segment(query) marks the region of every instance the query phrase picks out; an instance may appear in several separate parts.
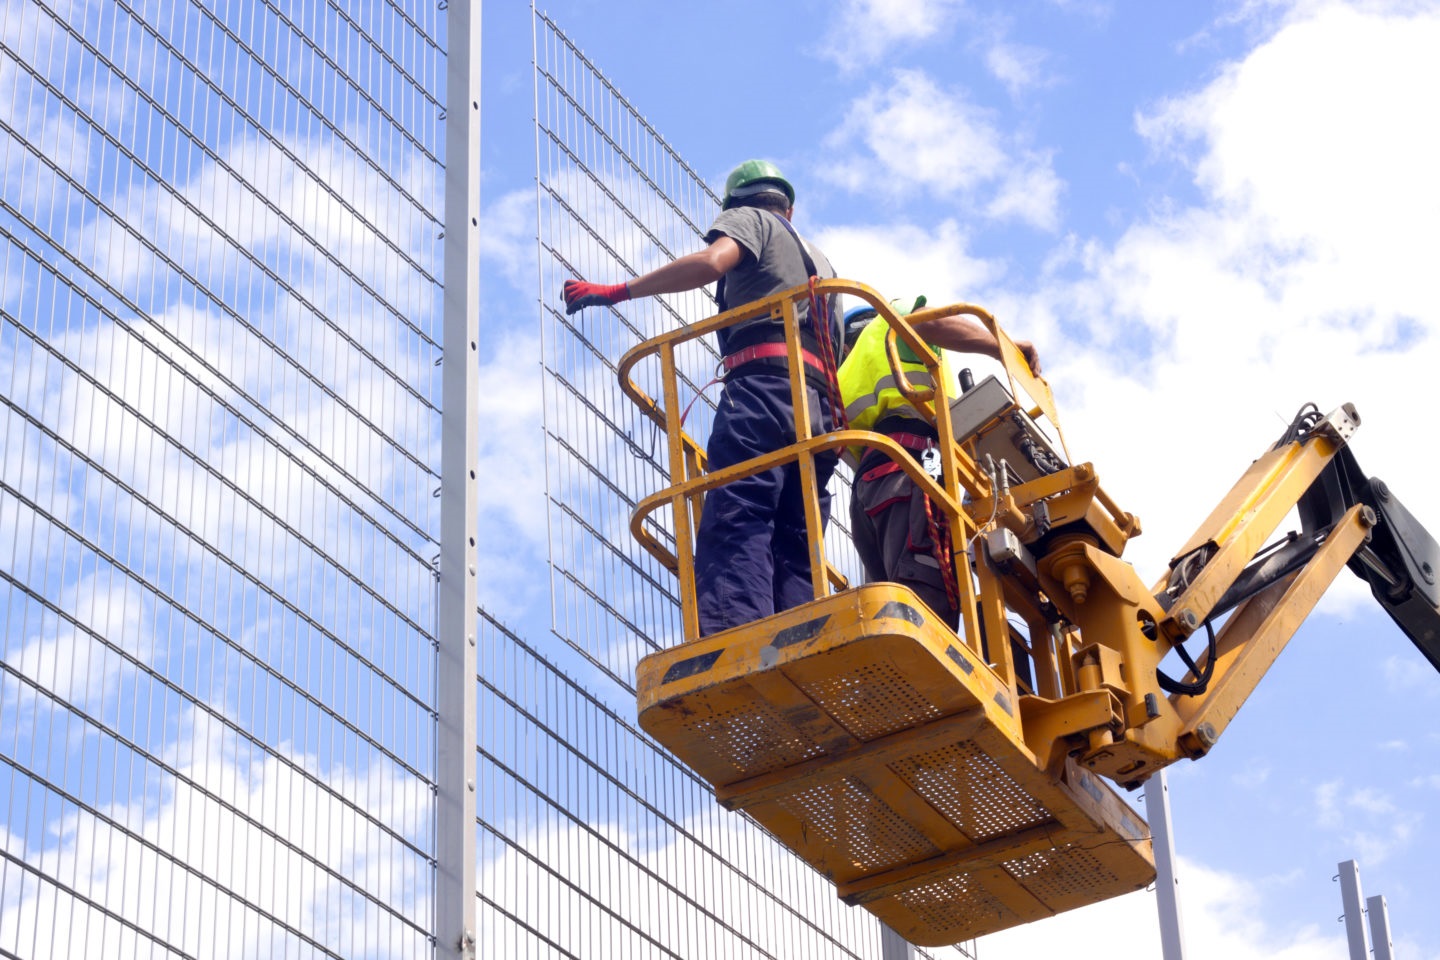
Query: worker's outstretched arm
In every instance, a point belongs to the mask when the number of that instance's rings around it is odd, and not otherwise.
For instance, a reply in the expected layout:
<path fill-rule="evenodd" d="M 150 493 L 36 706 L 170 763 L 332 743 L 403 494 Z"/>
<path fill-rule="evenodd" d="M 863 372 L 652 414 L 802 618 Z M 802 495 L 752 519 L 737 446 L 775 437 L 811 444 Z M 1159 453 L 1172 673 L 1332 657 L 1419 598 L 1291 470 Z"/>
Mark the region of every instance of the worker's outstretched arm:
<path fill-rule="evenodd" d="M 607 306 L 634 298 L 693 290 L 715 281 L 740 264 L 744 250 L 729 236 L 721 236 L 705 248 L 677 259 L 626 283 L 606 285 L 572 279 L 565 282 L 563 289 L 567 315 L 590 306 Z"/>
<path fill-rule="evenodd" d="M 916 330 L 928 341 L 937 346 L 954 351 L 980 354 L 1001 360 L 998 341 L 982 323 L 968 316 L 952 315 L 928 322 Z M 1025 357 L 1034 374 L 1040 375 L 1041 367 L 1036 349 L 1031 342 L 1017 339 L 1015 343 Z"/>

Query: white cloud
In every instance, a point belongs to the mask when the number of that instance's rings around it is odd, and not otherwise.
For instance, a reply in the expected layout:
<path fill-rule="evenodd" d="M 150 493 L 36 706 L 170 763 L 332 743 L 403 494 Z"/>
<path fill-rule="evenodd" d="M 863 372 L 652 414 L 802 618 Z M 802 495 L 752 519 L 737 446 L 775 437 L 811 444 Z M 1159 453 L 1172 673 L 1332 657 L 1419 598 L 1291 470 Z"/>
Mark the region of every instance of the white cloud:
<path fill-rule="evenodd" d="M 921 188 L 952 195 L 1002 176 L 1007 161 L 1000 133 L 987 111 L 973 104 L 962 91 L 942 89 L 930 75 L 920 69 L 896 69 L 888 84 L 876 86 L 852 104 L 840 128 L 829 137 L 831 145 L 842 148 L 858 143 L 869 151 L 840 161 L 828 175 L 855 191 L 901 192 Z"/>
<path fill-rule="evenodd" d="M 1354 851 L 1355 859 L 1370 866 L 1378 866 L 1411 840 L 1423 819 L 1423 814 L 1400 807 L 1389 794 L 1373 786 L 1349 788 L 1341 778 L 1321 783 L 1314 791 L 1316 825 L 1341 835 L 1345 849 Z"/>
<path fill-rule="evenodd" d="M 881 226 L 836 226 L 816 231 L 815 240 L 843 276 L 858 277 L 889 299 L 923 293 L 933 305 L 960 300 L 974 301 L 979 292 L 1001 277 L 1004 265 L 975 257 L 969 250 L 969 238 L 963 227 L 951 218 L 933 227 L 922 227 L 905 222 Z"/>
<path fill-rule="evenodd" d="M 149 768 L 143 793 L 97 804 L 92 811 L 55 803 L 43 846 L 0 829 L 5 852 L 78 889 L 93 902 L 191 955 L 217 958 L 267 956 L 299 945 L 258 910 L 346 956 L 414 956 L 426 937 L 396 918 L 424 927 L 432 916 L 427 863 L 376 826 L 381 823 L 414 842 L 422 842 L 433 804 L 425 785 L 377 762 L 355 771 L 338 764 L 322 773 L 319 758 L 281 746 L 277 755 L 262 755 L 206 713 L 184 709 L 170 720 L 181 733 L 162 759 L 177 775 Z M 30 944 L 35 956 L 76 957 L 92 952 L 101 929 L 109 956 L 144 956 L 145 939 L 118 935 L 116 922 L 45 883 L 10 883 L 17 872 L 11 866 L 0 907 L 0 927 L 6 942 Z M 345 801 L 369 810 L 373 819 L 361 818 Z"/>
<path fill-rule="evenodd" d="M 479 528 L 486 533 L 478 545 L 480 566 L 487 572 L 482 581 L 482 602 L 499 617 L 517 616 L 535 604 L 544 585 L 532 573 L 544 554 L 547 537 L 547 518 L 545 446 L 541 420 L 542 390 L 537 368 L 516 363 L 516 357 L 539 357 L 539 339 L 534 331 L 512 326 L 498 333 L 482 325 L 480 346 L 483 359 L 478 372 L 478 394 L 486 398 L 478 449 L 479 503 Z"/>
<path fill-rule="evenodd" d="M 999 38 L 985 50 L 984 58 L 987 67 L 994 76 L 1003 83 L 1013 96 L 1031 88 L 1048 85 L 1052 79 L 1044 72 L 1048 54 L 1043 49 L 1022 44 L 1011 43 Z"/>
<path fill-rule="evenodd" d="M 479 234 L 479 251 L 482 265 L 494 268 L 515 290 L 531 293 L 536 275 L 536 197 L 533 189 L 513 191 L 487 202 L 482 211 L 483 230 Z"/>
<path fill-rule="evenodd" d="M 855 70 L 880 62 L 901 48 L 946 35 L 964 8 L 964 0 L 843 0 L 838 9 L 826 13 L 830 24 L 816 51 L 819 56 L 834 61 L 843 71 Z"/>
<path fill-rule="evenodd" d="M 1243 764 L 1230 777 L 1231 782 L 1244 789 L 1253 790 L 1264 787 L 1270 779 L 1273 769 L 1272 763 L 1262 757 L 1252 757 L 1246 759 Z"/>
<path fill-rule="evenodd" d="M 115 701 L 121 691 L 116 680 L 128 665 L 101 641 L 105 641 L 144 664 L 151 661 L 155 644 L 149 621 L 150 600 L 133 582 L 107 567 L 102 573 L 89 574 L 63 587 L 52 601 L 81 624 L 80 628 L 54 615 L 34 622 L 37 629 L 9 659 L 11 666 L 44 689 L 82 709 Z"/>
<path fill-rule="evenodd" d="M 9 395 L 85 458 L 149 500 L 156 512 L 126 508 L 114 516 L 135 537 L 151 537 L 150 549 L 161 550 L 157 523 L 162 512 L 197 536 L 164 541 L 180 559 L 199 561 L 202 542 L 261 581 L 301 602 L 313 585 L 314 553 L 297 542 L 302 536 L 342 562 L 352 563 L 361 551 L 370 570 L 388 567 L 395 572 L 372 587 L 401 606 L 413 608 L 417 581 L 428 572 L 400 562 L 395 548 L 283 450 L 288 437 L 272 427 L 269 435 L 244 426 L 220 401 L 245 409 L 214 372 L 222 371 L 283 412 L 302 435 L 313 435 L 370 490 L 387 491 L 395 476 L 409 477 L 408 469 L 396 470 L 397 455 L 330 398 L 296 388 L 294 379 L 259 382 L 255 357 L 267 355 L 252 335 L 210 313 L 181 306 L 152 324 L 133 320 L 134 337 L 117 325 L 103 322 L 54 338 L 54 346 L 90 372 L 99 388 L 69 369 L 48 370 L 35 351 L 17 353 L 28 369 Z M 107 503 L 108 487 L 92 482 L 84 487 L 87 497 L 66 496 L 68 487 L 36 474 L 57 458 L 68 464 L 59 447 L 34 433 L 34 445 L 6 471 L 12 482 L 46 491 L 45 505 L 63 520 L 78 522 L 85 507 L 94 515 Z M 180 352 L 159 331 L 160 325 L 172 329 L 203 361 Z M 322 463 L 319 472 L 344 492 L 352 488 Z M 434 503 L 427 490 L 419 491 L 416 519 Z M 374 373 L 364 368 L 352 372 L 352 383 L 364 384 Z M 295 533 L 281 530 L 262 510 L 288 524 Z M 403 430 L 396 431 L 409 443 L 420 444 Z M 169 443 L 147 421 L 174 438 Z"/>
<path fill-rule="evenodd" d="M 904 61 L 916 48 L 941 42 L 958 43 L 1008 89 L 1012 96 L 1053 83 L 1054 78 L 1047 70 L 1049 53 L 1041 47 L 1010 40 L 1011 18 L 1003 7 L 983 8 L 958 0 L 844 0 L 827 18 L 831 25 L 812 53 L 833 62 L 846 74 L 888 62 Z M 1099 19 L 1109 12 L 1090 3 L 1057 3 L 1065 13 Z"/>
<path fill-rule="evenodd" d="M 998 221 L 1016 221 L 1051 231 L 1057 227 L 1059 203 L 1064 185 L 1052 166 L 1050 155 L 1027 151 L 1013 158 L 1013 166 L 998 183 L 996 194 L 985 207 L 985 214 L 991 219 Z"/>
<path fill-rule="evenodd" d="M 1196 164 L 1197 179 L 1218 209 L 1245 219 L 1253 240 L 1267 242 L 1279 260 L 1253 266 L 1273 269 L 1285 302 L 1306 313 L 1348 319 L 1348 314 L 1375 315 L 1382 326 L 1365 331 L 1383 335 L 1386 319 L 1430 313 L 1438 287 L 1423 240 L 1436 236 L 1434 223 L 1404 223 L 1416 211 L 1440 212 L 1440 189 L 1433 172 L 1440 163 L 1440 131 L 1434 90 L 1440 89 L 1440 64 L 1430 55 L 1440 41 L 1440 15 L 1382 16 L 1345 3 L 1305 4 L 1306 13 L 1201 92 L 1164 103 L 1154 114 L 1140 118 L 1140 130 L 1162 147 L 1201 138 L 1207 146 Z M 1344 51 L 1343 69 L 1337 69 L 1337 52 Z"/>
<path fill-rule="evenodd" d="M 1394 803 L 1386 796 L 1372 787 L 1365 787 L 1357 790 L 1353 793 L 1349 801 L 1350 805 L 1366 813 L 1388 816 L 1397 812 Z"/>
<path fill-rule="evenodd" d="M 1339 806 L 1339 794 L 1344 782 L 1340 780 L 1329 780 L 1316 787 L 1314 793 L 1318 821 L 1322 826 L 1335 827 L 1340 823 Z"/>
<path fill-rule="evenodd" d="M 875 86 L 852 104 L 840 126 L 825 139 L 836 159 L 818 175 L 853 192 L 898 197 L 920 194 L 958 203 L 967 215 L 1025 223 L 1045 230 L 1055 227 L 1061 185 L 1046 154 L 1029 150 L 998 129 L 990 112 L 975 105 L 963 90 L 943 88 L 922 69 L 896 69 L 887 84 Z"/>
<path fill-rule="evenodd" d="M 422 184 L 423 158 L 404 153 L 385 174 L 367 164 L 343 143 L 322 137 L 269 137 L 245 129 L 186 174 L 172 182 L 140 177 L 106 201 L 117 216 L 92 210 L 72 242 L 77 257 L 155 315 L 196 313 L 178 307 L 179 291 L 170 264 L 177 264 L 214 298 L 298 358 L 298 363 L 374 420 L 409 413 L 414 400 L 386 376 L 354 385 L 346 373 L 369 363 L 360 350 L 379 356 L 401 381 L 422 387 L 436 353 L 404 324 L 428 329 L 441 301 L 436 289 L 416 268 L 439 274 L 439 228 L 399 194 L 395 184 L 410 190 L 432 209 L 438 206 L 433 184 Z M 164 278 L 167 301 L 152 307 L 156 278 Z M 282 363 L 259 364 L 265 379 L 289 369 Z"/>
<path fill-rule="evenodd" d="M 1110 245 L 1071 246 L 1068 263 L 1087 279 L 1055 281 L 1016 313 L 1079 331 L 1074 341 L 1045 344 L 1073 452 L 1096 463 L 1108 490 L 1145 522 L 1146 533 L 1127 554 L 1147 578 L 1162 566 L 1251 461 L 1269 445 L 1304 401 L 1314 401 L 1325 411 L 1352 400 L 1365 421 L 1354 445 L 1363 468 L 1386 479 L 1402 500 L 1415 501 L 1428 486 L 1425 457 L 1410 455 L 1423 381 L 1440 363 L 1440 276 L 1424 261 L 1440 244 L 1440 121 L 1440 66 L 1430 54 L 1440 42 L 1440 14 L 1433 9 L 1406 18 L 1335 4 L 1315 4 L 1198 93 L 1168 102 L 1140 121 L 1140 130 L 1158 147 L 1192 161 L 1203 198 L 1191 207 L 1165 204 Z M 1339 604 L 1361 603 L 1367 591 L 1342 572 Z"/>
<path fill-rule="evenodd" d="M 1103 20 L 1109 17 L 1113 12 L 1113 6 L 1111 0 L 1047 0 L 1051 5 L 1065 12 L 1078 14 L 1094 20 Z"/>
<path fill-rule="evenodd" d="M 1416 669 L 1416 662 L 1413 656 L 1402 657 L 1397 655 L 1385 657 L 1382 667 L 1387 685 L 1395 694 L 1406 697 L 1433 700 L 1440 696 L 1440 690 L 1437 690 L 1433 674 L 1428 671 Z M 1435 529 L 1438 523 L 1432 522 L 1430 529 Z"/>
<path fill-rule="evenodd" d="M 1283 930 L 1267 925 L 1264 904 L 1271 892 L 1265 883 L 1239 877 L 1181 858 L 1178 865 L 1183 930 L 1187 955 L 1244 960 L 1328 960 L 1343 954 L 1343 939 L 1339 932 L 1326 936 L 1315 925 Z M 1139 892 L 983 938 L 978 945 L 982 955 L 1000 957 L 1065 956 L 1074 960 L 1109 960 L 1115 953 L 1114 937 L 1096 936 L 1096 931 L 1124 931 L 1127 951 L 1136 956 L 1159 957 L 1161 952 L 1157 906 L 1153 891 Z"/>

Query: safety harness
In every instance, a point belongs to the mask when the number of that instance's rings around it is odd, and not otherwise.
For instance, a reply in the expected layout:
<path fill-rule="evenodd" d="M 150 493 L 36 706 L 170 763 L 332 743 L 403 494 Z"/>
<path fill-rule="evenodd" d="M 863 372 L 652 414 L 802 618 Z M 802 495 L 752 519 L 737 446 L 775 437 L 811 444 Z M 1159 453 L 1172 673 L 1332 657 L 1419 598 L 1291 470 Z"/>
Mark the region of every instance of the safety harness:
<path fill-rule="evenodd" d="M 818 270 L 805 242 L 785 217 L 762 209 L 780 223 L 795 240 L 808 277 L 810 314 L 809 324 L 814 332 L 815 352 L 801 347 L 802 363 L 817 374 L 831 404 L 832 418 L 843 430 L 848 424 L 838 383 L 839 352 L 836 346 L 832 319 L 827 299 L 817 293 Z M 775 359 L 785 360 L 789 354 L 786 343 L 783 339 L 753 344 L 731 352 L 721 359 L 717 376 L 701 388 L 682 413 L 682 426 L 690 410 L 706 389 L 728 377 L 735 371 L 758 360 Z M 717 285 L 716 296 L 721 313 L 729 309 L 725 293 L 726 277 L 722 276 Z"/>

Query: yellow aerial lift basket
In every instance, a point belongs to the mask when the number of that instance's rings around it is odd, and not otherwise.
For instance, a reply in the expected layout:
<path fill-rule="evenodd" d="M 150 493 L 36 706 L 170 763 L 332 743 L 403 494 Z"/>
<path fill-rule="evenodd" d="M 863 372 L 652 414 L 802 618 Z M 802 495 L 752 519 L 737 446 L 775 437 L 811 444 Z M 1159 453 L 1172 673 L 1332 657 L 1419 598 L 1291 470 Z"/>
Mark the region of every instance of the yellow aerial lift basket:
<path fill-rule="evenodd" d="M 728 808 L 744 810 L 835 885 L 845 902 L 863 905 L 910 942 L 929 947 L 950 944 L 1142 888 L 1155 878 L 1148 828 L 1106 783 L 1068 761 L 1056 777 L 1042 770 L 1019 740 L 1018 706 L 1003 681 L 903 586 L 877 584 L 843 592 L 766 619 L 763 630 L 741 627 L 650 655 L 638 667 L 640 725 L 715 787 L 717 799 Z"/>
<path fill-rule="evenodd" d="M 1325 416 L 1308 404 L 1278 441 L 1249 467 L 1153 585 L 1142 581 L 1120 554 L 1141 525 L 1106 495 L 1091 464 L 1070 462 L 1050 391 L 987 312 L 962 303 L 898 317 L 873 289 L 847 281 L 823 281 L 721 314 L 639 345 L 620 361 L 621 388 L 666 432 L 671 485 L 640 502 L 631 521 L 632 534 L 679 578 L 684 642 L 641 660 L 637 678 L 639 720 L 646 731 L 712 784 L 719 802 L 749 815 L 835 884 L 845 902 L 862 905 L 912 943 L 931 946 L 957 942 L 1142 888 L 1156 877 L 1148 828 L 1108 783 L 1134 788 L 1171 762 L 1206 755 L 1332 580 L 1347 564 L 1371 581 L 1374 594 L 1433 663 L 1440 667 L 1440 598 L 1434 582 L 1440 547 L 1377 481 L 1365 481 L 1346 445 L 1360 418 L 1348 404 Z M 707 490 L 785 462 L 798 465 L 811 547 L 813 602 L 700 639 L 693 573 L 693 537 Z M 960 621 L 957 634 L 905 588 L 890 583 L 852 587 L 826 561 L 814 457 L 857 445 L 883 451 L 923 490 L 948 527 Z M 677 418 L 676 346 L 760 313 L 784 324 L 798 436 L 790 447 L 713 473 Z M 883 434 L 848 429 L 811 437 L 795 304 L 809 295 L 850 294 L 870 302 L 890 328 L 886 345 L 896 386 L 937 429 L 942 478 L 931 478 L 908 451 Z M 996 335 L 1009 386 L 993 378 L 949 397 L 950 376 L 916 331 L 952 312 L 976 317 Z M 629 375 L 645 359 L 659 359 L 662 399 L 650 399 Z M 900 341 L 926 365 L 933 387 L 915 388 L 897 358 Z M 1266 547 L 1280 522 L 1297 506 L 1303 530 Z M 1173 680 L 1160 666 L 1172 652 L 1188 670 Z M 1198 657 L 1185 649 L 1192 636 L 1206 641 Z"/>
<path fill-rule="evenodd" d="M 747 813 L 834 883 L 845 902 L 863 905 L 913 944 L 947 945 L 1141 888 L 1155 878 L 1148 828 L 1105 783 L 1067 758 L 1048 767 L 1025 747 L 1013 665 L 1006 649 L 998 673 L 973 643 L 963 641 L 907 589 L 889 583 L 846 589 L 842 576 L 824 568 L 812 457 L 820 451 L 860 442 L 886 448 L 889 439 L 855 430 L 801 438 L 786 452 L 713 474 L 705 473 L 703 452 L 664 411 L 677 409 L 676 344 L 758 312 L 768 312 L 794 330 L 794 305 L 803 288 L 654 339 L 621 360 L 624 389 L 668 434 L 673 486 L 645 500 L 631 522 L 640 543 L 680 576 L 686 643 L 646 657 L 637 668 L 641 727 L 714 786 L 719 803 Z M 706 489 L 788 459 L 800 462 L 816 556 L 816 601 L 755 623 L 697 640 L 691 536 Z M 944 452 L 948 485 L 938 486 L 896 445 L 891 454 L 935 495 L 956 529 L 971 534 L 977 528 L 959 512 L 959 490 L 975 495 L 987 491 L 986 480 L 956 446 Z M 638 360 L 655 354 L 661 359 L 664 404 L 647 397 L 628 376 Z M 920 352 L 921 340 L 868 287 L 833 281 L 828 286 L 864 297 Z M 670 505 L 675 554 L 656 538 L 651 513 Z M 967 636 L 981 635 L 982 607 L 966 577 Z M 994 601 L 987 614 L 996 636 L 1006 633 L 998 580 L 988 577 Z M 809 424 L 804 388 L 792 377 L 798 424 Z M 930 404 L 945 433 L 950 431 L 948 407 L 942 402 Z M 791 333 L 792 369 L 799 369 L 797 338 Z"/>

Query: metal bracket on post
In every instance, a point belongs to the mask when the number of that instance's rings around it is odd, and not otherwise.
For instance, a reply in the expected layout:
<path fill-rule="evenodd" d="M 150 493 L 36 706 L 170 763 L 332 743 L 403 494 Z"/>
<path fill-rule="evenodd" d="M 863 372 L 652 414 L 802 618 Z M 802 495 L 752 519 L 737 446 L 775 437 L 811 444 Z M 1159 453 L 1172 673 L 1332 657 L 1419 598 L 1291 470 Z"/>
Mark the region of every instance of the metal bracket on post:
<path fill-rule="evenodd" d="M 1364 911 L 1358 867 L 1356 861 L 1348 860 L 1338 864 L 1349 956 L 1350 960 L 1368 960 L 1369 953 L 1363 915 Z"/>
<path fill-rule="evenodd" d="M 1389 922 L 1387 905 L 1383 895 L 1377 895 L 1367 899 L 1367 913 L 1374 956 L 1375 960 L 1393 960 L 1394 955 Z"/>

